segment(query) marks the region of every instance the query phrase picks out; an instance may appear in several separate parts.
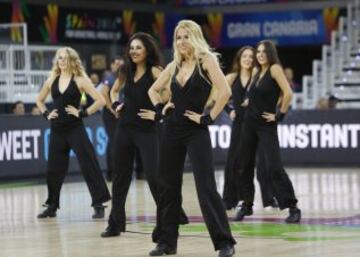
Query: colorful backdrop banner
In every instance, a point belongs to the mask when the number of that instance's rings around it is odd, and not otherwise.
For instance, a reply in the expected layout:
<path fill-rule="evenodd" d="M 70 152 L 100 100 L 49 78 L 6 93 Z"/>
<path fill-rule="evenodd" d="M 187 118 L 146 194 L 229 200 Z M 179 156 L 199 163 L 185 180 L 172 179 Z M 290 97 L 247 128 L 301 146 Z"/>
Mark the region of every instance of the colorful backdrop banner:
<path fill-rule="evenodd" d="M 198 7 L 215 6 L 239 5 L 248 4 L 255 4 L 270 3 L 289 2 L 289 0 L 177 0 L 176 3 L 179 6 L 193 7 L 198 6 Z"/>

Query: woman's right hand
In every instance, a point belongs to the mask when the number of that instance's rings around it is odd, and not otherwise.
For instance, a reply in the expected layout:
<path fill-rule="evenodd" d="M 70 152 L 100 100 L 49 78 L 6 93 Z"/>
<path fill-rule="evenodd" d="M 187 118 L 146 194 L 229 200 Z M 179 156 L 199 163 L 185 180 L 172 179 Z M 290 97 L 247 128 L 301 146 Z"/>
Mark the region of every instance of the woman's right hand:
<path fill-rule="evenodd" d="M 58 116 L 58 112 L 57 114 L 58 110 L 56 109 L 55 109 L 51 111 L 47 117 L 48 120 L 56 119 Z"/>
<path fill-rule="evenodd" d="M 124 105 L 124 103 L 122 103 L 116 107 L 115 111 L 118 115 L 120 113 Z"/>
<path fill-rule="evenodd" d="M 169 102 L 163 107 L 162 111 L 162 115 L 164 116 L 168 115 L 166 114 L 171 110 L 169 109 L 174 109 L 175 107 L 175 105 L 171 102 Z"/>

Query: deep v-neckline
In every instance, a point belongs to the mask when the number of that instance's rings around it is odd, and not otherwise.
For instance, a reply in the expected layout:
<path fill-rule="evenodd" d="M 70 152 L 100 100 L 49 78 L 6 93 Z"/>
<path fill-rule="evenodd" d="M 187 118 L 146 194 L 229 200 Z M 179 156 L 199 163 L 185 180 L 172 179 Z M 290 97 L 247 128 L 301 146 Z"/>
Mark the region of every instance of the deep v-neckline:
<path fill-rule="evenodd" d="M 67 86 L 66 87 L 63 92 L 61 92 L 60 87 L 60 77 L 59 75 L 58 84 L 58 90 L 61 95 L 64 95 L 66 91 L 67 91 L 70 86 L 71 82 L 73 78 L 73 76 L 71 76 Z"/>
<path fill-rule="evenodd" d="M 185 88 L 186 86 L 193 76 L 197 67 L 196 65 L 195 65 L 190 76 L 187 79 L 183 85 L 182 85 L 178 79 L 177 74 L 178 76 L 178 72 L 175 76 L 175 80 L 178 85 L 181 89 Z"/>
<path fill-rule="evenodd" d="M 260 83 L 266 74 L 269 70 L 269 68 L 267 68 L 267 70 L 261 75 L 259 72 L 259 77 L 255 84 L 255 87 L 258 87 Z"/>
<path fill-rule="evenodd" d="M 247 79 L 246 83 L 243 83 L 242 78 L 241 80 L 241 75 L 238 76 L 240 84 L 243 89 L 246 89 L 248 84 L 249 84 L 250 79 L 251 81 L 251 76 Z"/>
<path fill-rule="evenodd" d="M 134 84 L 138 83 L 145 75 L 147 71 L 146 69 L 143 74 L 136 80 L 135 81 L 135 77 L 134 75 L 133 82 Z"/>

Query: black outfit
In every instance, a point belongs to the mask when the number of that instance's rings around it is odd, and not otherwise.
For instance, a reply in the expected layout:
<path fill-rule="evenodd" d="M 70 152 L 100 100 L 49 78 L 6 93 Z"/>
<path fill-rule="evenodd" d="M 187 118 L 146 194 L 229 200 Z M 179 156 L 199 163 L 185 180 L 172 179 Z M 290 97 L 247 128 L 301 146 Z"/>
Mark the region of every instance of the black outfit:
<path fill-rule="evenodd" d="M 183 87 L 176 80 L 177 69 L 172 79 L 171 84 L 172 100 L 175 106 L 175 108 L 168 119 L 166 119 L 161 140 L 160 151 L 159 177 L 161 181 L 162 190 L 158 210 L 160 213 L 157 226 L 160 228 L 161 233 L 158 247 L 165 245 L 173 249 L 177 247 L 178 231 L 178 219 L 181 209 L 182 198 L 181 193 L 183 171 L 186 153 L 188 153 L 193 167 L 196 187 L 202 213 L 213 243 L 216 250 L 217 250 L 236 243 L 231 234 L 226 212 L 220 196 L 217 192 L 212 157 L 212 148 L 208 129 L 206 125 L 201 125 L 194 122 L 184 116 L 185 111 L 189 110 L 199 113 L 203 113 L 204 108 L 209 96 L 211 90 L 211 86 L 200 74 L 198 67 L 195 67 L 194 72 Z M 205 70 L 201 72 L 205 75 Z"/>
<path fill-rule="evenodd" d="M 242 84 L 240 74 L 235 79 L 231 88 L 232 90 L 232 98 L 233 108 L 236 115 L 233 121 L 231 131 L 231 139 L 225 167 L 225 179 L 223 195 L 223 200 L 227 209 L 230 209 L 236 207 L 239 201 L 244 200 L 244 196 L 242 192 L 242 179 L 237 171 L 238 167 L 235 166 L 236 152 L 240 145 L 242 132 L 242 128 L 246 107 L 240 106 L 246 98 L 248 88 L 250 81 L 245 86 Z M 256 164 L 257 170 L 256 174 L 260 185 L 261 193 L 264 207 L 268 206 L 273 204 L 273 195 L 271 183 L 268 183 L 269 179 L 269 176 L 267 171 L 263 154 L 258 151 Z M 250 193 L 255 194 L 255 188 L 253 184 Z"/>
<path fill-rule="evenodd" d="M 106 160 L 107 166 L 106 175 L 108 180 L 111 180 L 113 171 L 113 166 L 112 168 L 113 162 L 113 155 L 114 141 L 114 137 L 117 120 L 113 113 L 109 111 L 105 106 L 102 112 L 102 117 L 104 125 L 108 138 L 108 142 L 106 150 Z"/>
<path fill-rule="evenodd" d="M 241 137 L 242 124 L 244 115 L 244 109 L 241 105 L 245 98 L 247 87 L 242 86 L 240 75 L 238 75 L 234 81 L 232 85 L 232 97 L 233 107 L 236 115 L 234 120 L 232 124 L 231 137 L 230 145 L 228 150 L 226 164 L 224 174 L 224 179 L 223 200 L 227 208 L 230 209 L 237 206 L 240 198 L 239 185 L 240 178 L 237 172 L 234 172 L 234 163 L 236 156 L 236 150 L 239 146 L 240 141 Z"/>
<path fill-rule="evenodd" d="M 237 150 L 240 146 L 242 132 L 242 128 L 246 107 L 240 106 L 246 98 L 247 91 L 250 81 L 245 86 L 242 84 L 240 75 L 238 75 L 232 85 L 232 98 L 233 108 L 236 115 L 232 124 L 231 139 L 230 146 L 228 150 L 227 159 L 224 173 L 225 173 L 223 196 L 223 200 L 228 210 L 229 209 L 236 207 L 239 201 L 244 199 L 241 188 L 242 188 L 242 178 L 237 171 L 238 167 L 235 166 L 236 154 Z M 257 176 L 260 186 L 262 194 L 263 204 L 265 207 L 271 205 L 273 202 L 273 195 L 271 185 L 269 182 L 266 170 L 265 161 L 262 154 L 258 152 L 257 169 Z M 251 192 L 255 193 L 255 188 L 251 187 Z M 250 178 L 245 181 L 250 181 Z M 252 176 L 253 181 L 254 176 Z"/>
<path fill-rule="evenodd" d="M 244 180 L 242 184 L 242 192 L 245 202 L 249 203 L 253 203 L 254 199 L 254 188 L 253 180 L 255 159 L 257 148 L 263 156 L 266 167 L 264 170 L 268 171 L 271 178 L 267 183 L 271 182 L 274 195 L 278 202 L 281 210 L 290 207 L 295 207 L 297 202 L 292 184 L 287 174 L 283 168 L 281 158 L 277 132 L 277 122 L 267 122 L 261 116 L 263 112 L 276 113 L 276 107 L 281 91 L 279 86 L 275 80 L 271 77 L 270 68 L 265 73 L 262 78 L 255 78 L 254 83 L 250 90 L 249 97 L 249 104 L 248 109 L 245 115 L 244 122 L 242 140 L 237 160 L 240 170 L 241 175 Z"/>
<path fill-rule="evenodd" d="M 150 66 L 138 81 L 134 82 L 132 78 L 127 79 L 124 89 L 124 105 L 115 131 L 114 150 L 114 166 L 112 194 L 112 208 L 109 220 L 109 226 L 112 231 L 124 232 L 126 228 L 126 223 L 125 204 L 128 191 L 131 183 L 135 155 L 138 150 L 143 166 L 145 175 L 151 192 L 156 204 L 158 204 L 159 195 L 158 190 L 157 172 L 158 166 L 158 142 L 157 127 L 155 122 L 151 120 L 146 120 L 137 115 L 141 109 L 155 110 L 147 93 L 154 81 Z M 155 228 L 153 238 L 157 241 L 157 231 Z"/>
<path fill-rule="evenodd" d="M 57 77 L 51 87 L 51 93 L 54 103 L 54 109 L 58 109 L 58 117 L 51 120 L 51 129 L 49 149 L 49 156 L 47 166 L 47 172 L 48 198 L 45 204 L 59 209 L 59 200 L 61 187 L 65 176 L 68 170 L 69 156 L 71 148 L 75 153 L 79 162 L 81 170 L 91 195 L 92 201 L 92 206 L 100 206 L 111 198 L 103 177 L 100 168 L 94 149 L 87 135 L 85 128 L 81 119 L 66 113 L 65 108 L 68 104 L 78 108 L 80 104 L 81 93 L 72 77 L 67 88 L 62 94 L 59 90 L 59 77 Z"/>

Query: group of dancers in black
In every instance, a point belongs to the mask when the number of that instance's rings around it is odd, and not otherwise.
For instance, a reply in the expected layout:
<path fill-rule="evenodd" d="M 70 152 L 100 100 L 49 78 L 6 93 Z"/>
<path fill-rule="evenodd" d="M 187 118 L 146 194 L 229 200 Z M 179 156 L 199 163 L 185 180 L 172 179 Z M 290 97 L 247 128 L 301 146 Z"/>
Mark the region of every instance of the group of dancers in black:
<path fill-rule="evenodd" d="M 209 47 L 198 24 L 190 20 L 181 20 L 175 28 L 173 42 L 173 59 L 163 70 L 159 49 L 152 36 L 146 33 L 135 33 L 129 40 L 126 51 L 124 68 L 110 91 L 112 113 L 119 116 L 112 140 L 112 207 L 106 230 L 100 234 L 103 238 L 117 236 L 126 231 L 125 203 L 131 182 L 135 152 L 139 154 L 150 190 L 156 204 L 156 225 L 152 234 L 152 239 L 156 246 L 148 255 L 157 256 L 176 254 L 179 225 L 189 223 L 182 206 L 181 188 L 186 153 L 189 157 L 193 168 L 197 194 L 202 214 L 215 249 L 219 251 L 219 257 L 229 257 L 235 254 L 235 241 L 231 233 L 226 210 L 235 207 L 242 202 L 235 215 L 235 221 L 253 213 L 255 163 L 262 193 L 264 206 L 273 205 L 275 200 L 281 210 L 289 207 L 289 215 L 286 219 L 286 223 L 298 223 L 301 218 L 292 184 L 282 166 L 276 125 L 284 118 L 291 100 L 291 90 L 282 70 L 274 45 L 269 41 L 260 41 L 256 49 L 249 46 L 241 48 L 235 57 L 232 72 L 225 77 L 219 65 L 218 54 Z M 96 158 L 95 152 L 86 134 L 82 119 L 100 109 L 106 102 L 87 77 L 77 53 L 70 47 L 58 49 L 51 74 L 41 90 L 37 99 L 37 104 L 46 119 L 51 121 L 51 131 L 47 172 L 48 198 L 45 204 L 46 208 L 37 218 L 55 217 L 59 206 L 60 190 L 68 168 L 70 149 L 74 150 L 92 198 L 92 205 L 95 209 L 94 218 L 104 217 L 104 203 L 111 198 Z M 225 182 L 223 198 L 217 193 L 213 164 L 211 143 L 208 128 L 225 107 L 233 121 L 232 136 L 225 171 Z M 93 104 L 84 110 L 79 108 L 81 95 L 84 91 L 94 99 Z M 45 105 L 46 98 L 50 92 L 54 102 L 54 108 L 49 112 Z M 214 102 L 209 112 L 203 112 L 210 98 Z M 123 100 L 118 100 L 120 90 L 124 95 Z M 231 104 L 227 103 L 232 94 Z"/>

